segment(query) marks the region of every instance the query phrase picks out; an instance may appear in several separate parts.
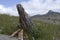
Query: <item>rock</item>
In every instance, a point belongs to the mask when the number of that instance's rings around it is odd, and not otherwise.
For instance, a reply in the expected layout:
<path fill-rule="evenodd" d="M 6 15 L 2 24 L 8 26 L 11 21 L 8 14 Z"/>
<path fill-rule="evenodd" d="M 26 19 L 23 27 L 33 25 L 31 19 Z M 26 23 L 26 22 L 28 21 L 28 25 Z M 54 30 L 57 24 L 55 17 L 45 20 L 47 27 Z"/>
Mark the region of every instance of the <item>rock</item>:
<path fill-rule="evenodd" d="M 4 35 L 0 34 L 0 40 L 18 40 L 18 39 L 13 37 L 11 38 L 10 36 L 6 35 Z"/>

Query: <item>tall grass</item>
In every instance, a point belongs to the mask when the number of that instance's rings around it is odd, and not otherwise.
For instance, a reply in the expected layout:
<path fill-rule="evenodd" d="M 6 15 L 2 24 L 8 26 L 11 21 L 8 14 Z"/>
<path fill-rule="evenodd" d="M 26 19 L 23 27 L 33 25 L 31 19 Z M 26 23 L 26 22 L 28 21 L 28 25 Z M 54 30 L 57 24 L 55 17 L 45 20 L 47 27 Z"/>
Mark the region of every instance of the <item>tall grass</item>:
<path fill-rule="evenodd" d="M 33 21 L 36 26 L 40 32 L 39 33 L 39 37 L 34 39 L 39 40 L 48 40 L 59 39 L 60 37 L 60 25 L 50 24 L 52 23 L 46 23 L 39 21 Z M 18 17 L 6 15 L 4 14 L 2 15 L 0 15 L 0 33 L 3 34 L 11 35 L 12 33 L 18 29 L 17 25 L 19 24 Z M 36 36 L 37 36 L 37 35 L 36 34 Z M 31 37 L 31 36 L 30 35 L 30 37 Z"/>

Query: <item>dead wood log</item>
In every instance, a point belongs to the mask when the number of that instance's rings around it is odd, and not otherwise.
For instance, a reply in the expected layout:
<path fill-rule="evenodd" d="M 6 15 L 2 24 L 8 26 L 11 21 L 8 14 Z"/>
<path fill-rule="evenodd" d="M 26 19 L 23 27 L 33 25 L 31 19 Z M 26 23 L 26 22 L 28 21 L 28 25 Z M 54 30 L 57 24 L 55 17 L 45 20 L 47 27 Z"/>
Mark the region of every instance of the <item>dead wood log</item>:
<path fill-rule="evenodd" d="M 11 36 L 12 37 L 16 35 L 20 30 L 21 32 L 21 29 L 18 29 L 18 30 L 12 33 Z"/>

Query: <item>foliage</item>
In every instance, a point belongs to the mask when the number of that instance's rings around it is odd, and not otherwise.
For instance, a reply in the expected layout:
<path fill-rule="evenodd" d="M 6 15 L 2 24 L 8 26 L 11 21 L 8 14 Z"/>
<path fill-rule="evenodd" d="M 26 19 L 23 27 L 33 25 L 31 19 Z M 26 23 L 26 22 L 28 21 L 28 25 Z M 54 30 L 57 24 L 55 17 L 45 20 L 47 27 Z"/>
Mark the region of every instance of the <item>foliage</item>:
<path fill-rule="evenodd" d="M 39 40 L 51 40 L 60 38 L 60 25 L 50 24 L 52 23 L 47 23 L 39 21 L 34 21 L 36 20 L 33 21 L 37 28 L 38 28 L 39 32 L 39 34 L 34 36 L 37 37 L 34 39 Z M 17 26 L 19 22 L 18 19 L 18 17 L 8 15 L 4 14 L 0 14 L 0 33 L 3 34 L 8 34 L 9 35 L 13 33 L 14 31 L 18 29 Z M 30 36 L 31 38 L 31 35 Z M 38 35 L 39 35 L 39 36 L 38 37 Z"/>
<path fill-rule="evenodd" d="M 5 34 L 10 34 L 14 32 L 17 28 L 18 22 L 18 17 L 8 15 L 4 14 L 0 14 L 0 24 L 1 32 L 0 33 Z"/>
<path fill-rule="evenodd" d="M 53 24 L 49 23 L 46 23 L 38 21 L 34 21 L 34 22 L 37 26 L 40 31 L 40 37 L 36 40 L 41 40 L 39 39 L 44 40 L 51 40 L 60 38 L 60 25 Z"/>

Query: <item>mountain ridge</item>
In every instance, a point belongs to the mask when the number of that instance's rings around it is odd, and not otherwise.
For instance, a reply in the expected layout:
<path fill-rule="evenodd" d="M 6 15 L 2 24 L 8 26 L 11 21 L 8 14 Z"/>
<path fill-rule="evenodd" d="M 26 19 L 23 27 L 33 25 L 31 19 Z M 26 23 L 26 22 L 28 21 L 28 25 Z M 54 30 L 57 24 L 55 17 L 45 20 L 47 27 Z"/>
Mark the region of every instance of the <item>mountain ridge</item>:
<path fill-rule="evenodd" d="M 44 15 L 36 15 L 31 17 L 32 20 L 34 20 L 46 22 L 57 24 L 60 24 L 60 13 L 59 12 L 55 12 L 51 10 L 49 12 Z"/>

